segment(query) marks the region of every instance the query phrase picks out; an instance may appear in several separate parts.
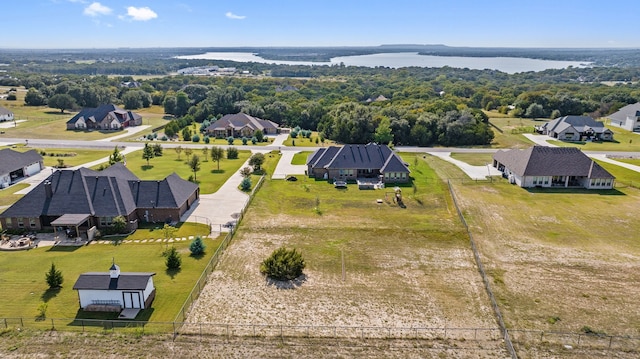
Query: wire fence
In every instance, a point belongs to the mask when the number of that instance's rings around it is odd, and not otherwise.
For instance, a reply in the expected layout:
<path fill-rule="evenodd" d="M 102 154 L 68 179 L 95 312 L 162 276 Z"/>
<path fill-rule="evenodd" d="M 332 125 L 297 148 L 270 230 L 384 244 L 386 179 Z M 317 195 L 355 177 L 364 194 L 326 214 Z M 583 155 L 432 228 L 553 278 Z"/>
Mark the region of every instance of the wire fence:
<path fill-rule="evenodd" d="M 459 216 L 464 226 L 469 237 L 470 243 L 479 272 L 481 275 L 485 289 L 489 297 L 493 311 L 503 335 L 504 342 L 510 355 L 514 359 L 518 359 L 516 352 L 505 324 L 499 307 L 495 298 L 492 288 L 485 271 L 474 239 L 466 221 L 459 207 L 456 195 L 452 185 L 450 181 L 447 181 L 448 187 L 453 200 L 454 205 Z"/>
<path fill-rule="evenodd" d="M 242 208 L 239 214 L 235 225 L 229 227 L 229 231 L 224 238 L 205 267 L 201 275 L 186 299 L 175 318 L 174 321 L 179 323 L 185 321 L 190 310 L 204 288 L 212 271 L 214 270 L 224 252 L 233 238 L 238 224 L 240 223 L 249 205 L 253 199 L 256 193 L 261 187 L 266 177 L 263 175 L 256 184 Z"/>

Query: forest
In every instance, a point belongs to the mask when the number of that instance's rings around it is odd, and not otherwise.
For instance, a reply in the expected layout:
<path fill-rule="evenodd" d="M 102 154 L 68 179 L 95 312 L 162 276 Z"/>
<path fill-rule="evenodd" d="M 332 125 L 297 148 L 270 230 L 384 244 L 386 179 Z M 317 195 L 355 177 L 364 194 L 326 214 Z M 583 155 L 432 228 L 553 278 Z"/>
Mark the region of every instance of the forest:
<path fill-rule="evenodd" d="M 608 115 L 623 106 L 640 101 L 640 67 L 591 67 L 508 74 L 493 70 L 475 70 L 451 68 L 403 68 L 399 69 L 334 66 L 298 66 L 224 62 L 205 60 L 178 60 L 165 57 L 176 53 L 156 48 L 152 55 L 126 51 L 113 53 L 80 54 L 81 57 L 104 56 L 97 62 L 73 60 L 73 54 L 52 52 L 36 60 L 31 52 L 9 58 L 7 54 L 1 54 L 0 86 L 28 88 L 25 104 L 75 110 L 112 102 L 129 110 L 159 105 L 183 124 L 209 122 L 226 114 L 240 112 L 274 121 L 281 125 L 317 131 L 325 138 L 344 143 L 391 142 L 396 145 L 443 146 L 483 145 L 491 142 L 493 134 L 484 111 L 495 111 L 512 117 L 551 118 L 567 115 L 588 115 L 596 118 Z M 254 75 L 244 76 L 200 76 L 170 75 L 172 71 L 182 67 L 214 64 L 220 66 L 231 66 Z M 121 84 L 136 81 L 140 87 L 130 88 Z M 28 60 L 26 67 L 12 65 Z M 139 73 L 158 75 L 138 78 Z M 110 72 L 127 75 L 106 75 Z"/>

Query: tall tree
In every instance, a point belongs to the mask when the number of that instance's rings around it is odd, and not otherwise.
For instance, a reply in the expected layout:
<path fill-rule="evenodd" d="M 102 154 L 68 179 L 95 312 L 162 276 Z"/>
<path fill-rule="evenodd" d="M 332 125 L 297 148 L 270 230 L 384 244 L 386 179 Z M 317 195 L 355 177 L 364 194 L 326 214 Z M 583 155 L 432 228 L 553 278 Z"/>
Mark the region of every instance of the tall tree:
<path fill-rule="evenodd" d="M 254 172 L 258 173 L 261 171 L 261 167 L 265 160 L 264 154 L 260 153 L 255 153 L 257 154 L 252 155 L 249 161 L 249 165 L 253 167 Z"/>
<path fill-rule="evenodd" d="M 122 162 L 124 158 L 122 154 L 120 152 L 117 146 L 116 145 L 113 152 L 109 157 L 109 164 L 112 165 L 118 162 Z"/>
<path fill-rule="evenodd" d="M 149 165 L 149 160 L 153 158 L 155 156 L 154 149 L 147 143 L 145 143 L 145 145 L 143 149 L 142 158 L 146 160 L 147 161 L 147 165 Z"/>
<path fill-rule="evenodd" d="M 76 106 L 75 99 L 71 95 L 67 94 L 55 94 L 48 99 L 48 107 L 52 108 L 60 109 L 63 114 L 65 109 L 72 109 Z"/>
<path fill-rule="evenodd" d="M 184 149 L 180 146 L 176 147 L 174 149 L 177 154 L 178 160 L 180 160 L 180 155 L 183 150 Z"/>
<path fill-rule="evenodd" d="M 223 159 L 224 155 L 224 149 L 221 148 L 214 145 L 211 149 L 211 155 L 212 161 L 218 162 L 217 163 L 217 170 L 219 170 L 220 162 Z"/>
<path fill-rule="evenodd" d="M 199 157 L 197 155 L 193 155 L 189 160 L 188 163 L 189 167 L 190 167 L 194 174 L 194 181 L 197 181 L 197 173 L 200 169 L 201 165 Z"/>
<path fill-rule="evenodd" d="M 375 132 L 374 137 L 374 141 L 379 144 L 384 144 L 386 145 L 393 141 L 393 135 L 391 131 L 390 124 L 390 120 L 385 117 L 380 122 Z"/>

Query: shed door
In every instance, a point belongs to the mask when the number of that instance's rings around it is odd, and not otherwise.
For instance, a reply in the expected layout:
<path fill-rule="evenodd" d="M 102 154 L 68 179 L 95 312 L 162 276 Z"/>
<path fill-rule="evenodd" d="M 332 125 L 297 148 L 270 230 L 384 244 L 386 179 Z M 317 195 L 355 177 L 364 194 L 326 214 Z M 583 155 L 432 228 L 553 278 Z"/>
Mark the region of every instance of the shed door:
<path fill-rule="evenodd" d="M 123 292 L 124 306 L 125 309 L 131 308 L 136 309 L 142 309 L 142 307 L 140 297 L 140 293 L 138 292 Z"/>

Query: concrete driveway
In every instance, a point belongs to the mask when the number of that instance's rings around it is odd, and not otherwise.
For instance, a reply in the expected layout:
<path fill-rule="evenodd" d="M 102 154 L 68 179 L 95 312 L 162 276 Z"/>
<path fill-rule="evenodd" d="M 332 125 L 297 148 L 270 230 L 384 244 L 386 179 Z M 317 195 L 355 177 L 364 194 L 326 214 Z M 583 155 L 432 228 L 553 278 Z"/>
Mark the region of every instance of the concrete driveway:
<path fill-rule="evenodd" d="M 472 179 L 476 179 L 481 180 L 486 179 L 487 176 L 500 176 L 503 174 L 495 168 L 490 164 L 485 165 L 481 166 L 474 166 L 462 161 L 454 159 L 450 156 L 452 152 L 427 152 L 429 154 L 442 159 L 455 165 L 461 169 L 466 174 Z"/>
<path fill-rule="evenodd" d="M 282 154 L 278 163 L 271 178 L 274 179 L 285 179 L 289 175 L 304 175 L 307 169 L 307 165 L 295 165 L 291 164 L 292 161 L 295 154 L 296 154 L 302 151 L 282 151 Z"/>
<path fill-rule="evenodd" d="M 527 134 L 523 134 L 525 137 L 533 142 L 538 145 L 550 147 L 559 147 L 556 145 L 554 145 L 547 142 L 547 141 L 552 140 L 558 140 L 554 138 L 544 135 Z"/>

